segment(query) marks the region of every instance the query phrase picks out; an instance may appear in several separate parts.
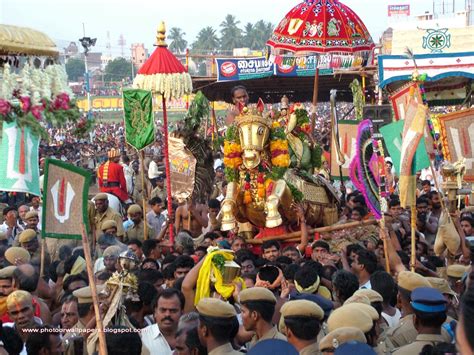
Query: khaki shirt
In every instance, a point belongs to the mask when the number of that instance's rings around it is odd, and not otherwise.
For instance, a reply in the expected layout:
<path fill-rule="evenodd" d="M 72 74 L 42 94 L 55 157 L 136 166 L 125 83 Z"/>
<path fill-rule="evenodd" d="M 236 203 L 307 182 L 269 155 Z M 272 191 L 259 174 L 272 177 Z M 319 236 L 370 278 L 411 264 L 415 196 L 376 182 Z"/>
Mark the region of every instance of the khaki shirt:
<path fill-rule="evenodd" d="M 97 236 L 100 236 L 102 233 L 102 225 L 105 221 L 110 220 L 114 220 L 117 224 L 117 236 L 120 237 L 124 236 L 123 221 L 122 217 L 119 213 L 115 211 L 110 207 L 108 207 L 106 211 L 102 214 L 97 211 L 96 210 L 95 219 L 95 224 L 96 228 Z"/>
<path fill-rule="evenodd" d="M 300 350 L 299 355 L 310 355 L 319 354 L 319 346 L 317 342 L 314 343 Z"/>
<path fill-rule="evenodd" d="M 218 181 L 213 185 L 213 189 L 209 199 L 215 199 L 222 194 L 222 187 L 223 181 Z"/>
<path fill-rule="evenodd" d="M 210 355 L 223 355 L 227 354 L 231 355 L 235 355 L 244 354 L 241 352 L 237 351 L 233 349 L 230 343 L 227 343 L 214 349 L 207 354 Z"/>
<path fill-rule="evenodd" d="M 399 325 L 395 327 L 388 330 L 387 335 L 386 342 L 387 348 L 392 350 L 398 348 L 402 347 L 415 341 L 418 333 L 414 325 L 414 314 L 410 314 L 400 319 Z M 446 330 L 442 328 L 442 334 L 444 341 L 449 343 L 452 341 L 451 337 Z M 451 320 L 449 316 L 446 322 L 448 322 Z"/>
<path fill-rule="evenodd" d="M 251 340 L 248 347 L 249 350 L 253 347 L 259 342 L 264 340 L 273 339 L 277 339 L 287 341 L 287 338 L 281 333 L 277 330 L 276 326 L 272 326 L 274 327 L 272 328 L 259 339 L 258 339 L 256 334 L 255 333 Z"/>
<path fill-rule="evenodd" d="M 444 336 L 440 334 L 418 334 L 414 342 L 410 344 L 404 346 L 400 348 L 393 353 L 395 355 L 419 355 L 425 345 L 434 345 L 441 342 L 445 342 L 446 340 Z"/>
<path fill-rule="evenodd" d="M 132 239 L 137 239 L 141 241 L 145 240 L 144 239 L 144 224 L 142 220 L 137 226 L 133 225 L 126 231 L 125 236 L 125 242 L 126 242 Z M 147 233 L 148 239 L 154 239 L 156 238 L 156 234 L 155 230 L 151 226 L 147 224 Z"/>
<path fill-rule="evenodd" d="M 64 345 L 65 343 L 65 350 L 64 354 L 67 355 L 73 355 L 77 352 L 75 352 L 73 338 L 82 337 L 84 333 L 81 333 L 80 330 L 85 329 L 86 329 L 86 326 L 79 320 L 70 330 L 70 332 L 68 332 L 64 335 L 63 340 Z M 86 345 L 84 341 L 83 345 L 84 353 L 86 353 Z"/>
<path fill-rule="evenodd" d="M 162 200 L 163 204 L 167 198 L 167 193 L 166 184 L 162 189 L 159 187 L 158 186 L 154 188 L 151 192 L 151 194 L 150 198 L 157 197 L 158 197 Z"/>

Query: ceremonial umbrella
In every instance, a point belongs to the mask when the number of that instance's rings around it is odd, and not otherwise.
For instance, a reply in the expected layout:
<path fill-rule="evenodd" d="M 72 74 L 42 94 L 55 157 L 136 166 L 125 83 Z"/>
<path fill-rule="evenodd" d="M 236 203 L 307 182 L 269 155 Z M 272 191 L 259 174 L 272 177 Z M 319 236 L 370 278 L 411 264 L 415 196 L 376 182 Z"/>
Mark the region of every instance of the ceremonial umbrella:
<path fill-rule="evenodd" d="M 170 177 L 170 167 L 168 145 L 168 125 L 166 105 L 166 99 L 179 98 L 184 95 L 192 93 L 192 81 L 184 66 L 180 62 L 168 49 L 165 41 L 166 35 L 165 22 L 161 22 L 157 31 L 157 47 L 148 60 L 143 64 L 133 82 L 133 87 L 152 91 L 155 94 L 161 95 L 162 99 L 163 121 L 164 149 L 167 194 L 168 214 L 170 217 L 172 213 L 171 182 Z M 173 226 L 170 224 L 170 243 L 174 242 Z"/>
<path fill-rule="evenodd" d="M 293 8 L 279 23 L 267 43 L 272 49 L 273 54 L 278 56 L 287 52 L 304 55 L 309 54 L 340 53 L 367 53 L 374 48 L 374 43 L 365 25 L 355 12 L 337 0 L 305 0 Z M 318 86 L 318 70 L 316 65 L 313 95 L 313 110 L 311 126 L 314 131 L 315 119 L 315 108 L 317 104 Z"/>

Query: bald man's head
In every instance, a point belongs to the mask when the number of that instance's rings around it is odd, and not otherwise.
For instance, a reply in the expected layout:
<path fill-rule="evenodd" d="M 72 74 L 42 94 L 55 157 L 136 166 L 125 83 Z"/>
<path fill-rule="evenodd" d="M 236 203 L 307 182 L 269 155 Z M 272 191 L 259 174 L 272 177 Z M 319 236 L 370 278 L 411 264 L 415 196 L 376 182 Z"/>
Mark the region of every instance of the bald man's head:
<path fill-rule="evenodd" d="M 13 274 L 13 287 L 17 290 L 23 290 L 32 293 L 36 290 L 39 280 L 39 274 L 34 267 L 30 264 L 22 264 L 17 267 Z"/>

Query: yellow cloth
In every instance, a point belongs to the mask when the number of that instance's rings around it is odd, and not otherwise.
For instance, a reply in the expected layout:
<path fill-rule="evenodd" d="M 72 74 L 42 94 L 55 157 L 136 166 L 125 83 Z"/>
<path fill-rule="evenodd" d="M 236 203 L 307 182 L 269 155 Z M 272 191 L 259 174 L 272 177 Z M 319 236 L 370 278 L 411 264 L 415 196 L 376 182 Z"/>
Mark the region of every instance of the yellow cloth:
<path fill-rule="evenodd" d="M 234 255 L 227 251 L 218 250 L 207 255 L 203 263 L 199 272 L 196 288 L 195 298 L 194 302 L 196 306 L 200 299 L 210 297 L 211 275 L 215 278 L 214 286 L 217 292 L 226 300 L 232 296 L 235 286 L 233 285 L 224 285 L 222 275 L 219 269 L 212 262 L 213 257 L 217 255 L 222 255 L 226 260 L 230 261 L 234 259 Z M 243 289 L 246 288 L 242 278 L 238 277 L 233 280 L 241 283 Z"/>
<path fill-rule="evenodd" d="M 7 312 L 7 306 L 6 299 L 7 301 L 7 296 L 3 296 L 5 297 L 0 297 L 0 316 L 2 316 L 6 314 Z"/>

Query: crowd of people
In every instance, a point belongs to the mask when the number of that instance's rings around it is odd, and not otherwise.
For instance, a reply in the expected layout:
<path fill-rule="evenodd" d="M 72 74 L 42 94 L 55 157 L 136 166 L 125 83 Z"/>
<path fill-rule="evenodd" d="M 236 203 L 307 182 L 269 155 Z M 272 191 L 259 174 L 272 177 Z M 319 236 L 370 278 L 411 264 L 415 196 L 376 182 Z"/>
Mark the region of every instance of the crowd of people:
<path fill-rule="evenodd" d="M 93 276 L 98 292 L 100 317 L 104 320 L 111 305 L 102 292 L 108 281 L 124 270 L 123 258 L 133 254 L 137 261 L 130 271 L 137 279 L 137 297 L 126 297 L 120 312 L 123 323 L 107 319 L 105 337 L 108 354 L 295 354 L 472 354 L 474 347 L 474 274 L 471 268 L 471 247 L 474 243 L 474 217 L 471 209 L 466 205 L 450 215 L 461 245 L 456 253 L 434 254 L 437 234 L 444 229 L 442 195 L 433 185 L 433 180 L 418 178 L 417 212 L 415 233 L 416 261 L 411 263 L 411 217 L 409 211 L 401 208 L 395 175 L 385 218 L 386 230 L 377 230 L 376 236 L 353 242 L 351 229 L 343 230 L 342 237 L 350 242 L 335 245 L 328 236 L 308 233 L 302 204 L 295 206 L 301 235 L 300 243 L 281 243 L 275 240 L 265 240 L 260 246 L 251 243 L 256 231 L 240 228 L 227 232 L 221 232 L 220 203 L 226 195 L 226 183 L 221 154 L 215 153 L 215 179 L 212 193 L 207 203 L 173 201 L 172 210 L 168 211 L 163 156 L 160 144 L 147 149 L 144 156 L 145 176 L 141 176 L 139 156 L 125 149 L 122 125 L 100 125 L 96 126 L 92 141 L 76 141 L 64 130 L 49 130 L 56 144 L 41 147 L 41 157 L 54 157 L 96 171 L 99 192 L 89 201 L 90 244 L 93 261 Z M 0 354 L 62 354 L 92 353 L 89 347 L 96 321 L 92 290 L 87 271 L 84 250 L 79 241 L 40 238 L 42 208 L 40 197 L 4 192 L 0 237 Z M 200 272 L 215 249 L 231 250 L 241 274 L 223 293 L 222 288 L 211 286 L 208 297 L 199 297 Z M 342 190 L 338 224 L 356 221 L 369 221 L 373 218 L 360 191 Z M 387 162 L 387 171 L 391 173 L 392 163 Z"/>

